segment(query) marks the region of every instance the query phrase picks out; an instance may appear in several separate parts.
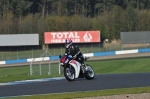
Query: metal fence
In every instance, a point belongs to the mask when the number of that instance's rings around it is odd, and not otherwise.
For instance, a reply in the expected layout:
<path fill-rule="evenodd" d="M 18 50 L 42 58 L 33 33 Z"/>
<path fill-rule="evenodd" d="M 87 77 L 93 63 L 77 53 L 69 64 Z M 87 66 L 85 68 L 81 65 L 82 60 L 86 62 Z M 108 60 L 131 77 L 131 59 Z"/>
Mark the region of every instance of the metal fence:
<path fill-rule="evenodd" d="M 10 51 L 1 51 L 0 54 L 0 61 L 12 60 L 21 59 L 31 58 L 44 57 L 54 56 L 64 54 L 65 50 L 65 49 L 64 45 L 59 45 L 55 46 L 49 46 L 46 53 L 46 50 L 36 49 L 26 50 L 20 51 L 16 50 Z M 81 53 L 86 53 L 103 52 L 113 51 L 124 50 L 129 50 L 133 49 L 146 48 L 150 48 L 150 44 L 148 43 L 142 43 L 142 44 L 137 42 L 137 44 L 124 44 L 118 45 L 112 44 L 108 44 L 108 46 L 100 44 L 100 43 L 83 44 L 78 44 L 78 47 L 79 45 L 81 51 L 83 52 Z"/>
<path fill-rule="evenodd" d="M 60 70 L 59 64 L 49 64 L 51 63 L 44 64 L 46 63 L 42 64 L 38 63 L 40 64 L 33 64 L 31 68 L 30 69 L 30 75 L 57 75 L 62 73 L 58 70 Z M 32 71 L 31 72 L 31 70 L 32 70 Z"/>
<path fill-rule="evenodd" d="M 50 77 L 54 77 L 63 75 L 63 69 L 61 65 L 61 68 L 57 62 L 57 64 L 55 63 L 50 64 L 48 63 L 44 63 L 40 64 L 40 62 L 36 62 L 35 64 L 32 64 L 32 74 L 31 75 L 30 71 L 29 65 L 17 66 L 18 67 L 14 66 L 7 68 L 1 68 L 0 71 L 0 77 L 4 78 L 8 76 L 11 77 L 17 77 L 21 78 L 19 77 L 25 77 L 23 76 L 28 77 L 26 76 L 32 75 L 32 76 L 36 78 L 37 77 L 48 77 L 46 78 Z"/>

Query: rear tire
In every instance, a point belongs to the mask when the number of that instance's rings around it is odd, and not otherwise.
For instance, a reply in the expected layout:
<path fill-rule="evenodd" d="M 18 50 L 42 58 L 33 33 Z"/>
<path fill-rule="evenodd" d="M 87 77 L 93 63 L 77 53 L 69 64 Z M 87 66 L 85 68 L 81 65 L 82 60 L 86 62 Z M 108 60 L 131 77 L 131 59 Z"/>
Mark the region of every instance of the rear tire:
<path fill-rule="evenodd" d="M 75 78 L 75 74 L 74 69 L 72 66 L 70 71 L 70 67 L 64 67 L 64 74 L 65 78 L 69 81 L 74 81 Z"/>
<path fill-rule="evenodd" d="M 88 70 L 86 71 L 85 76 L 86 79 L 91 80 L 94 78 L 95 74 L 93 68 L 89 65 L 87 65 Z"/>

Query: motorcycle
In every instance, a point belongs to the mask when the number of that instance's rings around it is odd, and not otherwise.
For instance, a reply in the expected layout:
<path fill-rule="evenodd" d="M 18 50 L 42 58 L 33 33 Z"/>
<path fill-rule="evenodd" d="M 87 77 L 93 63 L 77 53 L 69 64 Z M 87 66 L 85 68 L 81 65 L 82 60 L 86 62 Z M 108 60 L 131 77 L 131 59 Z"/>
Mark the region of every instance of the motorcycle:
<path fill-rule="evenodd" d="M 90 65 L 86 64 L 84 64 L 88 67 L 87 68 L 85 71 L 85 67 L 80 64 L 82 63 L 80 63 L 74 59 L 73 58 L 71 55 L 65 55 L 65 53 L 62 57 L 61 55 L 59 56 L 60 60 L 60 64 L 63 68 L 63 72 L 65 77 L 68 81 L 73 81 L 78 78 L 86 78 L 87 80 L 91 80 L 93 79 L 95 75 L 94 71 Z M 86 60 L 90 57 L 86 57 L 84 59 Z"/>

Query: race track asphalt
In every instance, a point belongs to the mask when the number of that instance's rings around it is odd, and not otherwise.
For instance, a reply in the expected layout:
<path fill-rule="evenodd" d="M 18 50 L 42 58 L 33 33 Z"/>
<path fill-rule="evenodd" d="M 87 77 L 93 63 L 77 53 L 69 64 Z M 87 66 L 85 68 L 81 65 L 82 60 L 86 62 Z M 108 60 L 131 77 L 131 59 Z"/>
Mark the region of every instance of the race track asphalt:
<path fill-rule="evenodd" d="M 94 79 L 92 80 L 87 80 L 84 78 L 76 79 L 75 81 L 71 82 L 70 82 L 65 79 L 50 81 L 41 82 L 37 83 L 24 84 L 8 85 L 0 86 L 0 98 L 24 95 L 42 94 L 59 93 L 69 92 L 86 91 L 99 90 L 108 89 L 125 88 L 135 87 L 139 87 L 150 86 L 150 73 L 138 73 L 136 74 L 108 74 L 96 75 Z"/>
<path fill-rule="evenodd" d="M 135 74 L 135 73 L 133 74 L 106 74 L 96 75 L 94 79 L 92 80 L 87 80 L 83 78 L 81 79 L 76 79 L 75 81 L 71 82 L 69 82 L 65 79 L 56 80 L 40 82 L 28 83 L 21 84 L 7 85 L 1 85 L 0 88 L 0 98 L 8 97 L 12 96 L 29 95 L 41 94 L 58 93 L 68 92 L 85 91 L 100 90 L 107 89 L 126 88 L 135 87 L 139 87 L 150 86 L 150 73 L 139 73 Z M 96 60 L 115 59 L 125 58 L 140 57 L 150 57 L 150 53 L 140 53 L 136 54 L 132 54 L 120 55 L 111 56 L 99 57 L 94 57 L 90 59 L 92 60 Z M 16 66 L 15 64 L 11 66 Z M 29 64 L 28 62 L 26 65 Z M 19 64 L 22 65 L 24 64 Z M 9 64 L 8 67 L 10 66 Z"/>

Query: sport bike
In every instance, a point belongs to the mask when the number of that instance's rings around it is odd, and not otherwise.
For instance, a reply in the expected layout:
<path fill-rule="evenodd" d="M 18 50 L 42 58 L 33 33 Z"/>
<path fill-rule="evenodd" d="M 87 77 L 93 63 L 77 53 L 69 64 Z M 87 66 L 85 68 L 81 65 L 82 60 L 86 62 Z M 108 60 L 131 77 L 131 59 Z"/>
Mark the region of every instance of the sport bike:
<path fill-rule="evenodd" d="M 67 55 L 65 53 L 62 57 L 62 55 L 59 56 L 60 60 L 60 64 L 63 68 L 63 72 L 65 77 L 68 81 L 74 81 L 74 79 L 79 78 L 85 78 L 89 80 L 92 80 L 93 79 L 95 75 L 94 71 L 90 65 L 86 64 L 84 64 L 88 67 L 87 68 L 85 71 L 85 67 L 80 64 L 82 63 L 80 63 L 74 59 L 73 59 L 71 55 Z M 84 59 L 86 60 L 90 57 L 86 57 Z"/>

